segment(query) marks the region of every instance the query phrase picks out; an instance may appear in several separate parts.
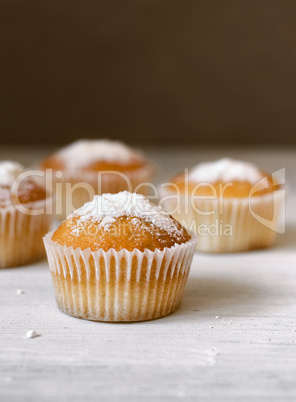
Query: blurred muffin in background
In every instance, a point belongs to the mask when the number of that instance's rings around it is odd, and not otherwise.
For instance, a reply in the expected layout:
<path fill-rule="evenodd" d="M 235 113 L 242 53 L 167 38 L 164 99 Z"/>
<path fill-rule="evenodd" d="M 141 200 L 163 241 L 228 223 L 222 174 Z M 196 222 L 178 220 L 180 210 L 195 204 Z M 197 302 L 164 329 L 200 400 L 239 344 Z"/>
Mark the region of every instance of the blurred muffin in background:
<path fill-rule="evenodd" d="M 214 162 L 201 163 L 189 170 L 171 179 L 169 183 L 161 185 L 160 190 L 163 206 L 168 211 L 188 229 L 193 230 L 198 236 L 197 249 L 206 252 L 237 252 L 271 246 L 274 242 L 276 236 L 279 218 L 279 214 L 284 198 L 284 193 L 272 176 L 250 163 L 225 158 Z"/>
<path fill-rule="evenodd" d="M 56 196 L 56 216 L 63 219 L 75 209 L 80 207 L 92 199 L 95 194 L 114 193 L 125 190 L 146 194 L 148 189 L 145 183 L 150 183 L 154 175 L 155 168 L 153 164 L 145 158 L 141 152 L 130 148 L 121 142 L 108 140 L 80 140 L 69 145 L 45 159 L 41 164 L 42 170 L 51 169 L 53 174 L 53 190 Z"/>
<path fill-rule="evenodd" d="M 27 264 L 38 260 L 44 256 L 43 236 L 47 233 L 50 227 L 51 218 L 51 214 L 46 214 L 46 209 L 47 203 L 52 203 L 51 196 L 47 197 L 45 188 L 40 185 L 31 177 L 20 177 L 25 171 L 23 166 L 16 162 L 8 161 L 0 161 L 0 268 L 7 268 Z"/>

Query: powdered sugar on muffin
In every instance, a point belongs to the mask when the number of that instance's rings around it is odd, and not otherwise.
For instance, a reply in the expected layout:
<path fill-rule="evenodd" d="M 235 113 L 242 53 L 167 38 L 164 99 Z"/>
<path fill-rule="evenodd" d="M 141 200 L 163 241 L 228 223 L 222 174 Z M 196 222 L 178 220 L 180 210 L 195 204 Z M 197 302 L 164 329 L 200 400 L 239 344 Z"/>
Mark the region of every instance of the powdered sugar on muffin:
<path fill-rule="evenodd" d="M 0 164 L 0 186 L 11 186 L 16 178 L 22 173 L 24 172 L 24 167 L 20 164 L 16 162 L 10 161 L 1 161 Z"/>
<path fill-rule="evenodd" d="M 131 149 L 124 144 L 118 141 L 102 140 L 80 140 L 69 145 L 56 153 L 56 157 L 62 160 L 67 168 L 82 168 L 96 162 L 103 161 L 107 162 L 128 163 L 133 159 L 141 156 L 140 152 Z"/>
<path fill-rule="evenodd" d="M 208 182 L 212 183 L 221 181 L 222 182 L 228 182 L 235 181 L 248 182 L 254 184 L 263 178 L 262 172 L 257 168 L 254 164 L 235 160 L 227 158 L 225 158 L 212 162 L 200 163 L 189 172 L 189 179 L 194 182 L 200 183 L 201 182 Z"/>
<path fill-rule="evenodd" d="M 2 207 L 11 204 L 11 187 L 14 181 L 20 174 L 24 172 L 24 168 L 21 164 L 11 161 L 7 160 L 0 162 L 0 206 Z"/>
<path fill-rule="evenodd" d="M 14 182 L 21 174 L 25 172 L 25 168 L 20 164 L 16 162 L 10 161 L 0 161 L 0 207 L 5 207 L 12 204 L 12 187 Z M 24 178 L 18 185 L 17 191 L 14 195 L 14 204 L 19 202 L 24 203 L 32 201 L 35 201 L 46 198 L 46 193 L 44 188 L 38 185 L 33 176 Z"/>
<path fill-rule="evenodd" d="M 142 221 L 150 223 L 161 230 L 178 238 L 184 237 L 184 228 L 159 206 L 152 203 L 142 195 L 124 191 L 116 194 L 104 194 L 101 196 L 95 196 L 93 200 L 74 212 L 70 217 L 75 219 L 75 224 L 72 229 L 72 233 L 78 235 L 80 232 L 80 225 L 83 229 L 85 222 L 91 221 L 96 222 L 98 226 L 106 230 L 120 217 L 132 217 L 131 222 L 140 229 Z"/>

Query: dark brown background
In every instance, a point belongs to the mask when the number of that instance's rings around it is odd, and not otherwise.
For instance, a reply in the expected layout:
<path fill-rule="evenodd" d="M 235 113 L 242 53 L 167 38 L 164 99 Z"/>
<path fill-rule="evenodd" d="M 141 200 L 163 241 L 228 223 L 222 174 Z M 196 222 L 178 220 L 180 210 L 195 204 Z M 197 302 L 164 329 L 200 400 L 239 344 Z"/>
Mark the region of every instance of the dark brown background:
<path fill-rule="evenodd" d="M 156 143 L 178 142 L 185 143 L 225 143 L 296 144 L 295 94 L 296 88 L 296 1 L 276 0 L 261 1 L 257 0 L 236 1 L 184 0 L 85 1 L 61 0 L 0 0 L 0 65 L 1 73 L 0 130 L 2 143 L 22 142 L 35 143 L 65 143 L 81 137 L 109 137 L 137 143 L 145 142 Z"/>

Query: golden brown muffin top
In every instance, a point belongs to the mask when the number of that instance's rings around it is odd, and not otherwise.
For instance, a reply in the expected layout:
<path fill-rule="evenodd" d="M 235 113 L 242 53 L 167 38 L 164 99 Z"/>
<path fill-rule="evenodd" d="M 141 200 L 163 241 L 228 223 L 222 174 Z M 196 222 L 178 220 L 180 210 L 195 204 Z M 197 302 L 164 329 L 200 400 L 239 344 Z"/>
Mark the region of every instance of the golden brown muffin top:
<path fill-rule="evenodd" d="M 164 211 L 161 207 L 157 206 L 141 195 L 125 191 L 115 194 L 104 194 L 101 196 L 95 196 L 93 201 L 86 204 L 68 217 L 54 233 L 52 237 L 53 241 L 59 244 L 84 249 L 89 248 L 93 251 L 100 249 L 107 251 L 112 248 L 118 251 L 125 249 L 132 252 L 135 248 L 143 252 L 146 248 L 152 251 L 156 249 L 162 250 L 167 247 L 170 248 L 177 244 L 181 244 L 189 241 L 191 237 L 183 226 Z"/>
<path fill-rule="evenodd" d="M 130 148 L 118 141 L 102 140 L 82 140 L 75 142 L 55 153 L 44 160 L 41 165 L 42 169 L 49 169 L 73 172 L 81 171 L 86 172 L 111 171 L 117 171 L 121 172 L 134 170 L 146 166 L 147 162 L 141 153 Z"/>
<path fill-rule="evenodd" d="M 280 187 L 270 175 L 259 169 L 255 165 L 248 163 L 225 158 L 214 162 L 202 163 L 189 170 L 188 174 L 182 173 L 174 177 L 168 187 L 170 191 L 176 192 L 177 190 L 181 193 L 188 193 L 193 196 L 213 196 L 229 198 L 233 197 L 238 198 L 253 196 L 258 196 L 266 194 L 276 190 Z"/>
<path fill-rule="evenodd" d="M 46 199 L 46 193 L 45 189 L 33 180 L 28 177 L 20 180 L 17 188 L 13 188 L 13 184 L 25 170 L 23 166 L 16 162 L 8 161 L 2 161 L 0 164 L 0 207 L 4 207 L 15 204 L 25 204 L 37 201 Z"/>

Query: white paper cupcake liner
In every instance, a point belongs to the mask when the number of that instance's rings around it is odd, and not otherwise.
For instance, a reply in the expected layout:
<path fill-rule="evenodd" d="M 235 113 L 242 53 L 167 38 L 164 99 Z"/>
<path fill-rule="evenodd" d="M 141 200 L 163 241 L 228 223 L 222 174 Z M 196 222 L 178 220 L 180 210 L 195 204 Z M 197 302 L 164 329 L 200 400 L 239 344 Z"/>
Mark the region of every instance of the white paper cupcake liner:
<path fill-rule="evenodd" d="M 116 172 L 78 172 L 76 178 L 75 172 L 69 173 L 63 172 L 63 179 L 54 179 L 54 188 L 56 199 L 55 209 L 57 218 L 64 219 L 75 209 L 79 208 L 87 202 L 91 200 L 89 195 L 85 188 L 78 185 L 81 183 L 87 183 L 93 190 L 93 195 L 100 195 L 104 193 L 115 193 L 126 190 L 132 192 L 136 190 L 138 186 L 144 183 L 150 183 L 154 175 L 155 169 L 154 165 L 148 163 L 145 167 L 120 173 Z M 139 188 L 137 192 L 138 192 L 146 196 L 148 188 L 144 186 Z M 70 190 L 77 184 L 75 191 Z M 100 185 L 98 182 L 98 173 L 99 173 Z M 66 187 L 67 183 L 70 184 L 69 188 Z"/>
<path fill-rule="evenodd" d="M 74 317 L 97 321 L 118 322 L 143 321 L 163 317 L 173 312 L 179 307 L 190 268 L 195 248 L 196 240 L 192 239 L 186 243 L 162 250 L 151 251 L 147 249 L 143 252 L 136 249 L 131 252 L 125 249 L 118 251 L 111 249 L 106 252 L 102 250 L 92 251 L 88 249 L 83 250 L 59 245 L 51 240 L 53 232 L 44 237 L 44 242 L 54 285 L 56 300 L 60 310 Z"/>
<path fill-rule="evenodd" d="M 38 215 L 25 214 L 14 207 L 16 206 L 8 206 L 0 209 L 0 268 L 6 268 L 24 265 L 41 259 L 45 254 L 42 240 L 44 235 L 47 233 L 50 227 L 51 219 L 51 215 L 45 213 Z M 46 208 L 46 202 L 53 202 L 49 199 L 26 204 L 25 208 L 33 210 L 36 209 Z"/>
<path fill-rule="evenodd" d="M 179 201 L 179 208 L 171 215 L 189 230 L 195 233 L 198 237 L 197 250 L 208 252 L 215 252 L 219 253 L 228 252 L 240 252 L 258 248 L 269 247 L 274 243 L 278 229 L 280 211 L 284 201 L 284 195 L 283 191 L 274 191 L 276 192 L 252 197 L 251 202 L 252 211 L 250 209 L 249 198 L 225 198 L 221 201 L 217 200 L 204 200 L 200 199 L 196 200 L 193 207 L 184 196 L 180 196 Z M 163 203 L 163 208 L 170 212 L 176 208 L 176 204 L 174 199 L 167 199 Z M 173 195 L 169 191 L 161 189 L 161 198 Z M 201 211 L 215 211 L 210 215 L 205 215 L 198 212 Z"/>

